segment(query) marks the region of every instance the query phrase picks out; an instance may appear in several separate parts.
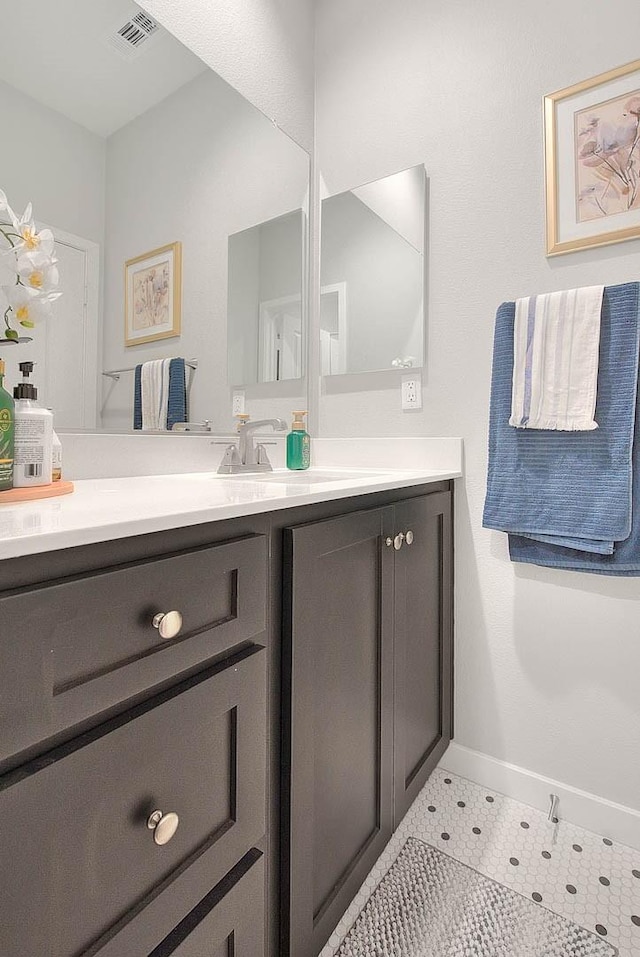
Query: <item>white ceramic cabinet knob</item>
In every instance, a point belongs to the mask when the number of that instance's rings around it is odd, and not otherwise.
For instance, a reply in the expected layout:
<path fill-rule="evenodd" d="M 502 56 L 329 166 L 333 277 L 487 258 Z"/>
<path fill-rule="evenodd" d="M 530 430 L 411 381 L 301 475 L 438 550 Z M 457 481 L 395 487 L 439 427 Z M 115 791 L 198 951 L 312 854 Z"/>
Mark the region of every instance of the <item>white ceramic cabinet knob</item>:
<path fill-rule="evenodd" d="M 182 627 L 182 615 L 178 610 L 173 610 L 166 613 L 159 613 L 154 616 L 152 623 L 154 627 L 158 630 L 161 638 L 166 639 L 172 639 L 178 635 Z"/>

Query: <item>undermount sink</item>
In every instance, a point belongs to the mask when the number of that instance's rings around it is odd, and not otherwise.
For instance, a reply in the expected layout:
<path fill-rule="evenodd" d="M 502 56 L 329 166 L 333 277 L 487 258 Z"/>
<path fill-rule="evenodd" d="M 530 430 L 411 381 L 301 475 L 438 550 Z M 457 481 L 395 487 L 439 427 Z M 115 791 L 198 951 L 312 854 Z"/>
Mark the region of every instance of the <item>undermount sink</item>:
<path fill-rule="evenodd" d="M 277 470 L 272 472 L 246 473 L 231 475 L 225 477 L 263 483 L 289 484 L 293 483 L 306 485 L 311 484 L 333 483 L 380 477 L 385 474 L 380 472 L 349 470 L 329 470 L 314 469 L 297 471 L 287 470 Z"/>

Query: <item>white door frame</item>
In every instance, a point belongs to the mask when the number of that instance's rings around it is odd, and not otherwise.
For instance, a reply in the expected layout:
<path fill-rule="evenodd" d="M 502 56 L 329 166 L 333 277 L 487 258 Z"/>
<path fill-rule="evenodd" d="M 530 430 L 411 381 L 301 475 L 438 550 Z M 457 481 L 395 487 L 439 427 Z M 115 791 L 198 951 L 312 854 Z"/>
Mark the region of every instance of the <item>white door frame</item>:
<path fill-rule="evenodd" d="M 347 283 L 344 281 L 340 282 L 321 286 L 320 296 L 331 294 L 337 294 L 338 303 L 337 318 L 338 331 L 336 336 L 338 346 L 336 360 L 337 368 L 331 370 L 330 374 L 343 374 L 347 372 Z"/>
<path fill-rule="evenodd" d="M 276 369 L 276 342 L 274 333 L 273 310 L 293 304 L 300 305 L 301 313 L 301 337 L 302 335 L 302 295 L 290 295 L 270 300 L 260 301 L 259 306 L 259 346 L 257 376 L 258 382 L 275 381 Z M 302 378 L 302 368 L 296 378 Z M 266 373 L 272 377 L 268 379 L 262 377 Z M 302 363 L 302 354 L 300 350 L 300 367 Z"/>
<path fill-rule="evenodd" d="M 79 405 L 82 409 L 82 427 L 86 429 L 96 429 L 98 422 L 98 379 L 101 319 L 100 310 L 100 244 L 52 226 L 47 226 L 52 230 L 56 244 L 65 245 L 85 252 L 84 301 L 83 305 L 82 340 L 83 368 L 78 371 L 78 381 L 73 384 L 77 392 Z M 52 323 L 44 323 L 46 350 L 49 335 L 55 334 Z M 48 368 L 47 377 L 52 373 Z M 51 394 L 48 387 L 47 394 Z M 38 224 L 41 229 L 43 224 Z"/>

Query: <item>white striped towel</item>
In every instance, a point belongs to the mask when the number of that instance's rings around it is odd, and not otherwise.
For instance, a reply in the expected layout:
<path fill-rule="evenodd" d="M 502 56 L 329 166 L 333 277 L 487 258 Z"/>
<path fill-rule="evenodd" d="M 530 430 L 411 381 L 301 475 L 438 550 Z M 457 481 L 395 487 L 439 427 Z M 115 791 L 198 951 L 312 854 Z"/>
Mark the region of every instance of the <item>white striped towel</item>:
<path fill-rule="evenodd" d="M 141 372 L 142 430 L 147 431 L 167 430 L 167 420 L 169 389 L 169 380 L 170 358 L 161 360 L 152 360 L 142 363 Z"/>
<path fill-rule="evenodd" d="M 599 428 L 594 419 L 597 393 L 601 312 L 604 287 L 600 285 L 524 298 L 516 301 L 514 336 L 514 360 L 510 425 L 519 428 L 570 431 L 584 431 Z"/>

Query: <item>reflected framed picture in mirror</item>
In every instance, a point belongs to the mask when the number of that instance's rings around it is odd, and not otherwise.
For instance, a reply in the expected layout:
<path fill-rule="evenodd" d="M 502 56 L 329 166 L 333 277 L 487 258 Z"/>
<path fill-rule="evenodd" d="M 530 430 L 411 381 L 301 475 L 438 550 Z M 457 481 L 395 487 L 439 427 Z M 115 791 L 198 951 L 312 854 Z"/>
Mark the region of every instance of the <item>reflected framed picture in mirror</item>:
<path fill-rule="evenodd" d="M 125 264 L 125 343 L 127 347 L 158 340 L 179 336 L 181 331 L 182 254 L 180 242 L 175 242 L 129 260 Z"/>

